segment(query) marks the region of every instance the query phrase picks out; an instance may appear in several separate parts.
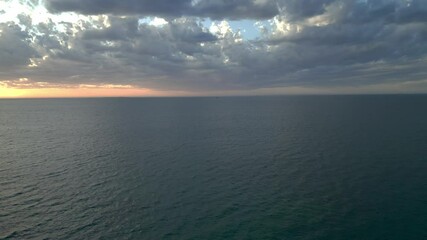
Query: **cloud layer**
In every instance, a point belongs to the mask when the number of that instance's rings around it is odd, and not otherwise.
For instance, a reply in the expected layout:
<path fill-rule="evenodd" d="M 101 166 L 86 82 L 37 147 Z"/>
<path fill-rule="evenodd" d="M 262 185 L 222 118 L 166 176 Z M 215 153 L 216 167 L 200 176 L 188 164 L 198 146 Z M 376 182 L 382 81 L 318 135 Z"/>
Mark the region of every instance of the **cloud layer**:
<path fill-rule="evenodd" d="M 68 11 L 79 12 L 83 14 L 90 14 L 94 15 L 98 14 L 133 15 L 158 16 L 169 18 L 181 17 L 186 16 L 209 17 L 215 19 L 219 19 L 228 18 L 233 19 L 250 18 L 261 19 L 274 17 L 278 12 L 277 4 L 273 1 L 259 0 L 252 1 L 244 0 L 176 0 L 172 1 L 168 0 L 159 0 L 155 1 L 147 0 L 127 0 L 123 1 L 111 0 L 94 0 L 90 1 L 80 0 L 48 0 L 47 5 L 48 9 L 54 12 L 61 12 Z"/>
<path fill-rule="evenodd" d="M 330 88 L 379 86 L 384 85 L 414 86 L 413 91 L 427 92 L 427 2 L 423 0 L 263 0 L 183 0 L 171 1 L 121 0 L 46 0 L 42 6 L 48 17 L 41 21 L 30 12 L 16 12 L 16 19 L 0 22 L 0 80 L 15 88 L 23 78 L 29 79 L 21 87 L 29 87 L 28 82 L 36 84 L 42 82 L 46 85 L 99 84 L 129 85 L 164 90 L 209 91 L 251 91 L 258 89 L 291 87 Z M 246 29 L 230 28 L 229 21 L 242 19 L 252 20 L 259 32 L 259 38 L 248 40 L 240 33 Z M 207 18 L 213 20 L 211 27 L 205 24 Z M 8 5 L 17 1 L 5 1 Z"/>

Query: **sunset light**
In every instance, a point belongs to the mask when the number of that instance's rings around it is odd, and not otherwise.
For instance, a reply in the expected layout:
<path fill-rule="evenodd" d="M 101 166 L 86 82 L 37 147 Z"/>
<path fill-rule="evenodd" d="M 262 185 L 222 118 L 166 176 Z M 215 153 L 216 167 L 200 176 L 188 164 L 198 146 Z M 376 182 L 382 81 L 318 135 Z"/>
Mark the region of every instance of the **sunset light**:
<path fill-rule="evenodd" d="M 86 86 L 54 88 L 17 88 L 5 87 L 0 85 L 0 99 L 3 98 L 63 98 L 96 97 L 148 97 L 171 96 L 188 96 L 188 93 L 181 91 L 158 91 L 149 89 L 133 87 L 122 87 L 100 86 Z"/>

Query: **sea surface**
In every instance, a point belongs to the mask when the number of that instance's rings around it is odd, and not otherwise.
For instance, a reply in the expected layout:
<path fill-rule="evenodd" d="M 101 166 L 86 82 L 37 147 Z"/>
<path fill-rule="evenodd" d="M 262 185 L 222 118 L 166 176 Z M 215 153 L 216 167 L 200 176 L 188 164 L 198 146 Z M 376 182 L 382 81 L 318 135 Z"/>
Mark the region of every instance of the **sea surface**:
<path fill-rule="evenodd" d="M 57 99 L 0 100 L 0 239 L 299 239 L 380 239 L 427 239 L 427 95 L 374 95 L 370 96 L 312 96 L 256 97 Z"/>

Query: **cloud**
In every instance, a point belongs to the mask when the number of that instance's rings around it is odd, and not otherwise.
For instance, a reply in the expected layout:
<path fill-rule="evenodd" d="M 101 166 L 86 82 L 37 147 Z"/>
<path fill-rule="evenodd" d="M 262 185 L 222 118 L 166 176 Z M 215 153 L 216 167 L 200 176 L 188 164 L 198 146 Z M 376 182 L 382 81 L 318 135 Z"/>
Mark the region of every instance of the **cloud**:
<path fill-rule="evenodd" d="M 155 1 L 147 0 L 126 0 L 122 1 L 110 0 L 94 0 L 90 1 L 82 0 L 47 0 L 47 8 L 53 12 L 64 12 L 68 11 L 79 12 L 83 14 L 105 14 L 124 15 L 133 14 L 149 16 L 174 17 L 188 16 L 209 17 L 213 19 L 230 18 L 234 19 L 249 18 L 263 19 L 272 17 L 278 13 L 277 5 L 272 1 L 257 0 L 253 1 L 247 0 L 176 0 L 172 1 L 168 0 L 159 0 Z"/>
<path fill-rule="evenodd" d="M 155 1 L 133 0 L 114 1 L 46 0 L 47 6 L 57 19 L 59 12 L 71 11 L 78 19 L 73 21 L 47 21 L 35 24 L 30 14 L 20 14 L 14 22 L 2 23 L 0 39 L 0 78 L 17 87 L 40 83 L 44 86 L 78 84 L 104 85 L 108 84 L 167 90 L 192 91 L 248 91 L 286 87 L 329 88 L 337 89 L 351 87 L 381 86 L 391 84 L 398 87 L 407 82 L 406 86 L 423 86 L 427 76 L 425 68 L 427 61 L 427 3 L 422 0 L 280 0 L 276 1 L 254 0 Z M 245 39 L 239 30 L 230 27 L 229 19 L 265 19 L 256 25 L 264 31 L 259 38 L 252 40 Z M 204 23 L 204 17 L 219 19 L 207 27 Z M 18 79 L 26 79 L 25 84 Z"/>
<path fill-rule="evenodd" d="M 366 22 L 378 20 L 398 22 L 403 22 L 426 21 L 426 16 L 427 8 L 424 0 L 312 0 L 277 0 L 273 1 L 265 0 L 176 0 L 172 1 L 166 0 L 159 0 L 155 1 L 145 0 L 123 0 L 119 1 L 113 0 L 46 0 L 46 5 L 49 10 L 56 13 L 61 12 L 76 12 L 84 14 L 95 15 L 101 14 L 126 15 L 160 16 L 160 17 L 173 18 L 186 16 L 195 17 L 208 17 L 215 20 L 222 19 L 269 19 L 280 14 L 286 15 L 288 20 L 293 21 L 297 21 L 324 14 L 329 9 L 335 7 L 341 9 L 340 14 L 333 17 L 340 21 Z"/>
<path fill-rule="evenodd" d="M 0 25 L 0 72 L 11 71 L 16 70 L 27 65 L 31 64 L 31 58 L 37 56 L 37 53 L 30 44 L 29 35 L 27 32 L 21 30 L 19 26 L 13 23 L 4 23 Z"/>

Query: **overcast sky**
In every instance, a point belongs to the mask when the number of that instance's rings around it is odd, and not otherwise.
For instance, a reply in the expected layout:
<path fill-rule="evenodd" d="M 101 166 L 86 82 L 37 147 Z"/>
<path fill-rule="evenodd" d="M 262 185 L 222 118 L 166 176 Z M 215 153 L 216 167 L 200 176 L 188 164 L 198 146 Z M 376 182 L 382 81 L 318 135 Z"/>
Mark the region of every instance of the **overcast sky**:
<path fill-rule="evenodd" d="M 140 88 L 164 91 L 180 91 L 197 94 L 223 94 L 316 93 L 427 92 L 427 0 L 155 0 L 0 0 L 0 86 L 11 88 L 67 88 L 82 87 Z"/>

